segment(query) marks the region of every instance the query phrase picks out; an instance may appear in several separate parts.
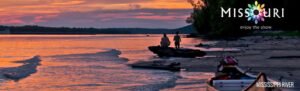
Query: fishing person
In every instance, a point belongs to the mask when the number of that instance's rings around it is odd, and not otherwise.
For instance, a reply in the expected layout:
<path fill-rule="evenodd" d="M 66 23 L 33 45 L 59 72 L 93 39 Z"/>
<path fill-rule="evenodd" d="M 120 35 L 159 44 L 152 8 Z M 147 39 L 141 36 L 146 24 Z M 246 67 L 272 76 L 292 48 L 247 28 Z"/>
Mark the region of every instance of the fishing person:
<path fill-rule="evenodd" d="M 174 39 L 172 39 L 176 42 L 174 42 L 175 44 L 175 48 L 178 49 L 180 48 L 180 45 L 181 39 L 179 35 L 179 32 L 177 30 L 175 37 L 174 35 Z"/>
<path fill-rule="evenodd" d="M 161 39 L 161 47 L 166 48 L 168 48 L 170 46 L 170 42 L 168 37 L 167 37 L 166 33 L 164 33 L 162 38 Z"/>

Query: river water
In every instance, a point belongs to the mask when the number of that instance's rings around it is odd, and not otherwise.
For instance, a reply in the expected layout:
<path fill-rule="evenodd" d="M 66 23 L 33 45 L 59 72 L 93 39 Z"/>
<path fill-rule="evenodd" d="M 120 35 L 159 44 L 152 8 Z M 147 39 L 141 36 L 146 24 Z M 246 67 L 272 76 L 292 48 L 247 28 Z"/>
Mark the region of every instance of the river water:
<path fill-rule="evenodd" d="M 18 81 L 9 80 L 0 78 L 0 90 L 26 91 L 41 90 L 72 90 L 89 91 L 87 90 L 110 91 L 137 91 L 178 90 L 205 90 L 204 82 L 213 75 L 213 73 L 201 72 L 187 72 L 183 71 L 179 72 L 173 72 L 161 70 L 135 69 L 127 66 L 127 64 L 136 62 L 142 60 L 148 60 L 156 57 L 155 55 L 147 49 L 148 46 L 159 45 L 159 42 L 162 35 L 158 35 L 154 34 L 147 36 L 143 34 L 127 35 L 123 35 L 117 34 L 119 35 L 0 35 L 0 65 L 1 69 L 5 68 L 22 66 L 24 64 L 12 62 L 15 61 L 20 61 L 32 58 L 33 57 L 39 55 L 40 60 L 42 60 L 37 68 L 37 72 Z M 204 41 L 200 39 L 186 38 L 182 38 L 182 46 L 188 48 L 193 48 L 194 45 Z M 169 39 L 173 39 L 173 35 L 169 35 Z"/>

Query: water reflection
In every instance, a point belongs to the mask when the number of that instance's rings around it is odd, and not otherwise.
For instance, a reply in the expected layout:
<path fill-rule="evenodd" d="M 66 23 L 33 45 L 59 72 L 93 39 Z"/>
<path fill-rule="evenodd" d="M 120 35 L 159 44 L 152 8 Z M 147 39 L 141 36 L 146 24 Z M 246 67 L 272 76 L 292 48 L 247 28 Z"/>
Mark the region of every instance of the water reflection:
<path fill-rule="evenodd" d="M 153 58 L 154 54 L 148 51 L 148 46 L 159 45 L 160 39 L 162 35 L 155 35 L 146 36 L 142 34 L 135 35 L 8 35 L 0 36 L 0 53 L 1 67 L 14 67 L 19 66 L 22 64 L 14 63 L 10 63 L 13 61 L 24 60 L 36 55 L 41 55 L 41 65 L 37 69 L 37 73 L 33 74 L 25 79 L 20 80 L 19 82 L 7 81 L 0 84 L 1 85 L 0 90 L 37 90 L 96 90 L 142 90 L 146 88 L 161 89 L 168 87 L 163 85 L 174 84 L 171 82 L 176 80 L 178 75 L 168 71 L 152 70 L 134 70 L 127 66 L 126 67 L 127 61 L 122 58 L 127 58 L 131 62 Z M 182 46 L 186 47 L 190 47 L 201 42 L 206 42 L 200 39 L 184 38 L 182 40 Z M 195 74 L 201 79 L 206 79 L 210 76 L 206 74 L 190 73 L 183 73 L 183 78 L 189 79 L 195 79 L 191 74 Z M 115 49 L 122 52 L 121 56 L 113 53 L 101 54 L 96 54 L 110 50 Z M 168 35 L 170 39 L 173 39 L 173 35 Z M 175 43 L 171 43 L 172 48 Z"/>

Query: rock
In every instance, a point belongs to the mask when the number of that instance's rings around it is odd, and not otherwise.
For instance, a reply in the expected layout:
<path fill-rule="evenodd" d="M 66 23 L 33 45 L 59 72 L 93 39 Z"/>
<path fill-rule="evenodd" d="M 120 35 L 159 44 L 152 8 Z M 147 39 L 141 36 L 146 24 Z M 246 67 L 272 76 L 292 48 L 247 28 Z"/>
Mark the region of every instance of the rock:
<path fill-rule="evenodd" d="M 140 63 L 130 64 L 130 66 L 134 68 L 138 68 L 153 69 L 165 70 L 176 71 L 180 71 L 181 67 L 180 68 L 180 63 L 178 62 L 173 62 L 168 64 L 162 63 L 156 63 L 156 61 L 153 61 L 153 63 L 149 62 L 144 63 Z"/>
<path fill-rule="evenodd" d="M 160 57 L 193 57 L 191 58 L 196 57 L 200 57 L 206 55 L 206 53 L 202 51 L 198 50 L 188 49 L 177 49 L 169 47 L 167 48 L 163 48 L 159 46 L 151 46 L 150 45 L 149 50 L 156 54 Z"/>
<path fill-rule="evenodd" d="M 204 44 L 200 43 L 200 44 L 194 46 L 197 47 L 212 47 L 212 45 Z"/>

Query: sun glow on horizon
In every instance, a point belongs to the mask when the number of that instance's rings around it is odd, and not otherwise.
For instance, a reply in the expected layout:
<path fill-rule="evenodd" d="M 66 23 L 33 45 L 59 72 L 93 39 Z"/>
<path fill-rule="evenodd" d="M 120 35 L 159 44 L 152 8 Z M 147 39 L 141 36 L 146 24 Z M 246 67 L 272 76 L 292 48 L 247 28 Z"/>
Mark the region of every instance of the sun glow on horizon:
<path fill-rule="evenodd" d="M 93 16 L 98 16 L 104 14 L 108 14 L 112 13 L 117 16 L 124 16 L 121 18 L 134 19 L 140 19 L 151 20 L 151 22 L 161 19 L 166 19 L 175 20 L 179 18 L 184 21 L 185 16 L 189 15 L 189 13 L 178 12 L 182 14 L 169 14 L 167 13 L 173 13 L 177 11 L 173 10 L 192 10 L 192 6 L 188 2 L 184 0 L 138 0 L 134 1 L 130 0 L 115 0 L 111 1 L 103 0 L 10 0 L 8 1 L 0 1 L 0 25 L 18 25 L 35 24 L 39 24 L 43 21 L 43 24 L 48 23 L 50 26 L 54 20 L 58 21 L 64 21 L 64 22 L 68 21 L 72 22 L 72 19 L 77 21 L 82 20 L 90 21 L 99 20 L 99 21 L 106 20 L 112 20 L 112 18 L 101 18 L 103 19 L 96 18 Z M 68 16 L 76 16 L 78 17 L 73 17 L 70 20 Z M 142 13 L 153 13 L 146 15 Z M 133 12 L 135 16 L 131 16 L 132 15 Z M 150 12 L 144 12 L 148 10 Z M 119 19 L 118 17 L 114 20 Z M 94 17 L 94 19 L 90 18 Z"/>

